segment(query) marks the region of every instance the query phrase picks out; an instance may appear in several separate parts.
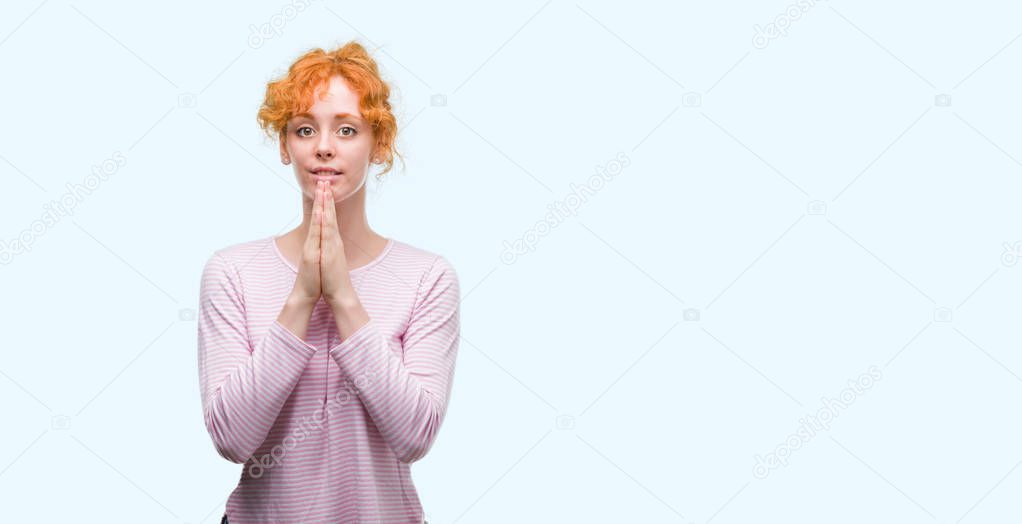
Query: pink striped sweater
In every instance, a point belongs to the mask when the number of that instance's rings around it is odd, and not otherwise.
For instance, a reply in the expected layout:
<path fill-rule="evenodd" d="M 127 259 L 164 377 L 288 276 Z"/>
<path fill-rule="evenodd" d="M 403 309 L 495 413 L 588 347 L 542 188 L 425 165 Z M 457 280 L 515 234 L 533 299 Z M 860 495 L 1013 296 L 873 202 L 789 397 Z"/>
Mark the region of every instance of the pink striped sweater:
<path fill-rule="evenodd" d="M 280 253 L 273 236 L 220 248 L 208 260 L 202 272 L 198 321 L 198 364 L 204 422 L 218 453 L 228 460 L 244 464 L 238 484 L 226 503 L 229 524 L 272 523 L 424 522 L 424 514 L 410 474 L 410 464 L 423 457 L 432 446 L 445 415 L 452 386 L 459 335 L 459 280 L 446 258 L 391 238 L 382 253 L 369 264 L 350 270 L 351 281 L 371 320 L 341 341 L 330 308 L 322 299 L 314 307 L 305 341 L 276 321 L 297 276 L 297 269 Z"/>

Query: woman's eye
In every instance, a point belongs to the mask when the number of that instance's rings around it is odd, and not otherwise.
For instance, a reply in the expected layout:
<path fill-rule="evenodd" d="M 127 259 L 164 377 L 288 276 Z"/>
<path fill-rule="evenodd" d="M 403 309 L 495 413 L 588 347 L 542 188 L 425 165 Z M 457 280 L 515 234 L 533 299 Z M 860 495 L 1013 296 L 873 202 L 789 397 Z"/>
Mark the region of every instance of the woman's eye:
<path fill-rule="evenodd" d="M 294 132 L 300 137 L 307 137 L 312 135 L 312 127 L 304 126 L 299 128 Z M 357 129 L 350 126 L 343 126 L 339 131 L 342 136 L 353 136 L 357 133 Z"/>

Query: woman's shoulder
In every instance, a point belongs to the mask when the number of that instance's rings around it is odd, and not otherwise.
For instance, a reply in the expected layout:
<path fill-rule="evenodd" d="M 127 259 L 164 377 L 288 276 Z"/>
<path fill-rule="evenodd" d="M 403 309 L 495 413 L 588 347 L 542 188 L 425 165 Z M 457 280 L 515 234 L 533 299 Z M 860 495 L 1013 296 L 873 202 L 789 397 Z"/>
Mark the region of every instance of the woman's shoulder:
<path fill-rule="evenodd" d="M 236 267 L 240 267 L 245 266 L 260 258 L 272 257 L 275 254 L 272 248 L 273 236 L 259 238 L 231 243 L 213 250 L 208 257 L 209 260 L 219 260 L 230 264 Z"/>
<path fill-rule="evenodd" d="M 418 272 L 423 274 L 443 269 L 453 271 L 453 267 L 447 257 L 431 249 L 424 248 L 418 245 L 391 238 L 393 245 L 388 256 L 393 263 L 412 268 Z"/>
<path fill-rule="evenodd" d="M 445 282 L 457 285 L 458 277 L 454 267 L 448 257 L 435 250 L 422 247 L 412 243 L 392 239 L 393 245 L 386 257 L 390 265 L 390 274 L 399 275 L 401 280 L 408 283 L 415 283 L 415 287 L 417 293 L 436 287 L 438 283 Z"/>

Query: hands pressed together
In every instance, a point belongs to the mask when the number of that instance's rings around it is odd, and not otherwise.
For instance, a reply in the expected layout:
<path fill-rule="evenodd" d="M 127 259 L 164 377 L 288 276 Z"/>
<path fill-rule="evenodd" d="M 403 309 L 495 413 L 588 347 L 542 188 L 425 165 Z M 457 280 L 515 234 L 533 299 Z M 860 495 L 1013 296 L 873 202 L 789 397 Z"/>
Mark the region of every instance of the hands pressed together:
<path fill-rule="evenodd" d="M 322 296 L 330 305 L 349 303 L 357 298 L 351 283 L 345 256 L 344 246 L 338 227 L 332 188 L 328 182 L 319 181 L 316 188 L 316 193 L 309 230 L 302 251 L 294 293 L 304 300 L 314 303 Z"/>

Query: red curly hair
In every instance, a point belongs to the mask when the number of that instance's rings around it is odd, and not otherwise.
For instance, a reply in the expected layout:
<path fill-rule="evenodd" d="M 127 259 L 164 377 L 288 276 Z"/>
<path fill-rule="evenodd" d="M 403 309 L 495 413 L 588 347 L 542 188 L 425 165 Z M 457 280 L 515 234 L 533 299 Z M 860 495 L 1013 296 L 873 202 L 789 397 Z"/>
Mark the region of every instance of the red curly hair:
<path fill-rule="evenodd" d="M 261 128 L 272 138 L 286 139 L 286 124 L 293 116 L 308 111 L 314 103 L 313 97 L 318 89 L 336 75 L 340 75 L 360 97 L 359 105 L 363 118 L 372 126 L 375 142 L 371 157 L 384 166 L 377 178 L 392 169 L 395 155 L 400 156 L 395 147 L 397 123 L 389 102 L 390 88 L 380 75 L 375 61 L 361 44 L 353 40 L 329 52 L 316 48 L 305 53 L 292 64 L 284 77 L 268 83 L 264 100 L 257 114 L 257 120 Z"/>

